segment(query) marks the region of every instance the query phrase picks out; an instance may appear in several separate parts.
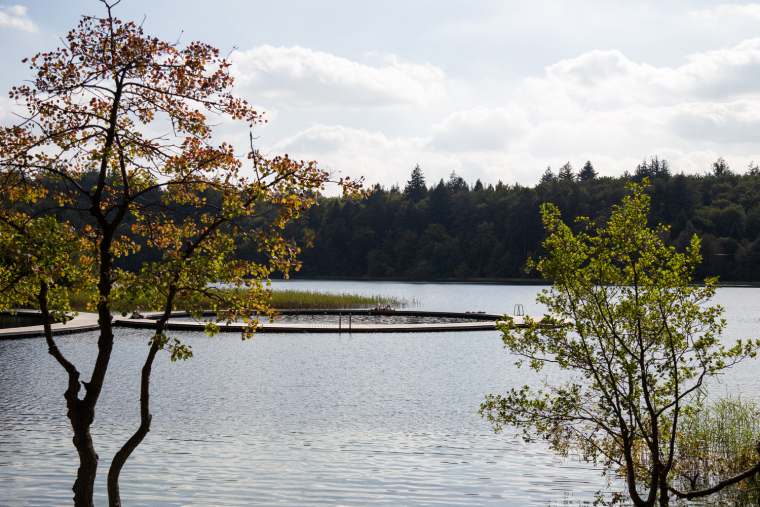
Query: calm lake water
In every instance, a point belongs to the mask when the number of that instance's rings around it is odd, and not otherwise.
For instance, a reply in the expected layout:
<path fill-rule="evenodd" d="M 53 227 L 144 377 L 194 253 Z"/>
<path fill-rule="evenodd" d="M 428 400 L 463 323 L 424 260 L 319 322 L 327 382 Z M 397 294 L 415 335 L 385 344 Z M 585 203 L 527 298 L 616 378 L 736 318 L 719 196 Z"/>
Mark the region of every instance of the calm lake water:
<path fill-rule="evenodd" d="M 589 464 L 560 460 L 540 444 L 525 444 L 510 430 L 495 435 L 476 412 L 487 393 L 500 393 L 540 378 L 516 368 L 495 331 L 469 333 L 261 335 L 243 343 L 235 333 L 209 338 L 200 333 L 172 333 L 193 346 L 195 357 L 185 363 L 171 363 L 165 354 L 154 365 L 152 388 L 153 429 L 122 471 L 121 487 L 124 506 L 227 506 L 250 505 L 338 506 L 389 505 L 556 505 L 588 502 L 605 481 Z M 66 380 L 59 365 L 47 354 L 43 339 L 0 341 L 0 506 L 69 505 L 77 461 L 62 395 Z M 117 330 L 112 363 L 93 427 L 94 438 L 101 460 L 96 493 L 98 505 L 106 505 L 105 478 L 112 455 L 138 425 L 139 372 L 147 352 L 148 331 Z M 515 304 L 523 304 L 527 315 L 542 314 L 534 299 L 539 287 L 487 285 L 301 281 L 278 281 L 274 286 L 393 295 L 421 302 L 419 310 L 511 312 Z M 760 289 L 721 288 L 715 301 L 726 308 L 727 340 L 757 336 L 760 331 Z M 759 396 L 760 370 L 756 361 L 747 361 L 711 387 L 713 393 L 742 392 L 744 396 Z M 89 371 L 95 355 L 95 333 L 57 337 L 61 348 L 82 370 Z"/>

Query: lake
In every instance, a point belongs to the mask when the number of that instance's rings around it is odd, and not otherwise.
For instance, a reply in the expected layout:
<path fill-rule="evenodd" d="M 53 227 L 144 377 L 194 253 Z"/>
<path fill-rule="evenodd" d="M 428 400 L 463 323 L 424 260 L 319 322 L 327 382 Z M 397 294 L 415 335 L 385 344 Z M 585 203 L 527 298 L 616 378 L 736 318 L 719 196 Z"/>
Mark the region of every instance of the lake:
<path fill-rule="evenodd" d="M 261 334 L 243 343 L 235 333 L 209 338 L 201 333 L 171 333 L 193 347 L 195 356 L 190 361 L 171 363 L 167 354 L 159 355 L 154 367 L 152 386 L 153 428 L 120 475 L 124 506 L 361 505 L 498 505 L 575 504 L 593 500 L 593 493 L 604 485 L 604 479 L 588 464 L 559 459 L 539 443 L 526 444 L 509 429 L 497 435 L 476 412 L 487 393 L 501 393 L 541 378 L 513 366 L 514 360 L 503 348 L 498 332 L 382 334 Z M 0 342 L 0 506 L 70 505 L 77 460 L 65 411 L 63 370 L 48 354 L 43 338 Z M 96 489 L 96 504 L 106 505 L 105 478 L 112 455 L 138 425 L 139 372 L 148 349 L 149 331 L 118 329 L 112 360 L 92 431 L 101 462 Z M 523 304 L 527 315 L 542 314 L 534 299 L 541 286 L 313 281 L 273 281 L 275 287 L 392 295 L 418 301 L 420 310 L 511 313 L 515 304 Z M 715 301 L 726 308 L 727 340 L 758 336 L 760 288 L 727 288 L 719 290 Z M 746 361 L 712 386 L 711 393 L 742 392 L 744 396 L 759 396 L 760 374 L 755 361 Z M 94 360 L 96 333 L 58 336 L 62 351 L 86 372 Z"/>

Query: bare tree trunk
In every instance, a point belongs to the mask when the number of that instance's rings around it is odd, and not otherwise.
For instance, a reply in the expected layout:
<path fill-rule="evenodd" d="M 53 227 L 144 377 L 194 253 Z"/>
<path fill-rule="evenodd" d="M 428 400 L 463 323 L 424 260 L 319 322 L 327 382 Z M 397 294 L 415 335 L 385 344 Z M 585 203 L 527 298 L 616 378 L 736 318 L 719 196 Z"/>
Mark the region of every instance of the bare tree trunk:
<path fill-rule="evenodd" d="M 150 412 L 150 380 L 152 365 L 159 348 L 158 340 L 154 339 L 141 372 L 141 394 L 140 401 L 141 423 L 137 430 L 115 455 L 110 467 L 107 479 L 107 486 L 109 502 L 109 507 L 121 507 L 119 484 L 119 478 L 121 470 L 129 457 L 150 431 L 152 416 Z M 161 335 L 165 330 L 165 326 L 170 316 L 174 298 L 174 290 L 169 294 L 164 312 L 156 327 L 155 335 Z"/>
<path fill-rule="evenodd" d="M 94 420 L 95 409 L 105 378 L 113 346 L 113 337 L 112 319 L 108 300 L 111 288 L 111 270 L 110 238 L 106 238 L 101 244 L 100 280 L 98 285 L 99 293 L 102 298 L 98 305 L 100 333 L 98 341 L 98 353 L 91 377 L 89 382 L 80 381 L 80 373 L 74 365 L 65 358 L 58 348 L 53 338 L 52 329 L 52 321 L 48 307 L 48 284 L 42 280 L 37 299 L 41 312 L 48 351 L 68 373 L 68 388 L 64 394 L 67 404 L 67 416 L 70 420 L 74 436 L 72 440 L 80 459 L 80 464 L 73 487 L 75 507 L 94 507 L 93 498 L 94 484 L 96 476 L 99 457 L 94 448 L 90 428 Z M 82 385 L 85 389 L 84 397 L 80 400 L 79 393 Z"/>
<path fill-rule="evenodd" d="M 80 374 L 74 365 L 68 361 L 58 348 L 52 333 L 52 321 L 48 308 L 48 285 L 43 280 L 37 297 L 42 317 L 45 337 L 48 347 L 48 351 L 68 373 L 68 388 L 64 394 L 67 404 L 67 416 L 70 420 L 74 434 L 73 443 L 79 455 L 80 463 L 76 480 L 73 487 L 75 507 L 93 507 L 93 491 L 99 457 L 95 451 L 90 432 L 90 427 L 94 418 L 94 407 L 78 397 L 80 389 Z"/>
<path fill-rule="evenodd" d="M 80 457 L 80 464 L 75 482 L 73 487 L 75 507 L 93 507 L 93 492 L 99 458 L 94 448 L 90 432 L 90 427 L 94 418 L 94 413 L 90 410 L 72 409 L 70 401 L 68 414 L 74 433 L 73 443 Z M 77 404 L 82 404 L 79 399 Z"/>
<path fill-rule="evenodd" d="M 660 479 L 660 497 L 659 501 L 661 507 L 669 506 L 669 494 L 667 477 L 667 473 L 662 473 Z"/>
<path fill-rule="evenodd" d="M 118 481 L 120 473 L 124 465 L 131 454 L 142 441 L 150 430 L 152 415 L 149 411 L 149 398 L 150 396 L 149 387 L 152 364 L 158 350 L 158 343 L 155 339 L 152 344 L 147 358 L 142 370 L 141 379 L 141 393 L 140 402 L 141 422 L 137 431 L 133 434 L 116 454 L 110 467 L 107 479 L 107 486 L 109 502 L 109 507 L 121 507 L 119 487 Z"/>

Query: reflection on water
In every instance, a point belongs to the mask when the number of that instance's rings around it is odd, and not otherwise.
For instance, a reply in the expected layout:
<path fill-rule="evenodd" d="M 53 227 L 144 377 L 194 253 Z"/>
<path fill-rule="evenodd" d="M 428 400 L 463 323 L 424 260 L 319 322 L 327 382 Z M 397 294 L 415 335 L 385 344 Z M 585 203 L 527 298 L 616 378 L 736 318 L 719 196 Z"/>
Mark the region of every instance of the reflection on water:
<path fill-rule="evenodd" d="M 43 325 L 42 317 L 35 315 L 23 315 L 19 314 L 13 315 L 5 313 L 0 313 L 0 329 L 14 328 L 18 327 Z"/>
<path fill-rule="evenodd" d="M 154 427 L 122 472 L 122 493 L 126 505 L 300 505 L 528 505 L 590 501 L 604 479 L 588 465 L 572 461 L 563 462 L 538 444 L 525 444 L 510 431 L 496 436 L 476 413 L 484 396 L 538 380 L 513 366 L 495 331 L 476 333 L 317 335 L 259 335 L 245 342 L 230 334 L 209 338 L 201 333 L 172 333 L 193 346 L 195 357 L 184 363 L 173 363 L 161 355 L 152 376 Z M 68 505 L 77 462 L 65 413 L 62 370 L 48 354 L 42 338 L 0 342 L 0 501 L 0 506 Z M 97 484 L 97 504 L 105 504 L 105 475 L 112 455 L 139 423 L 138 398 L 139 372 L 147 350 L 148 331 L 118 329 L 113 359 L 92 432 L 102 461 Z M 538 288 L 492 286 L 335 282 L 343 290 L 376 294 L 384 290 L 423 300 L 426 309 L 510 312 L 512 304 L 523 303 L 528 314 L 540 314 L 540 309 L 527 310 Z M 726 289 L 718 296 L 728 311 L 729 338 L 752 332 L 757 337 L 758 317 L 750 312 L 760 290 Z M 79 365 L 91 365 L 94 358 L 95 333 L 58 337 L 62 350 Z M 758 377 L 756 364 L 747 364 L 734 371 L 717 389 L 740 389 L 755 395 Z"/>

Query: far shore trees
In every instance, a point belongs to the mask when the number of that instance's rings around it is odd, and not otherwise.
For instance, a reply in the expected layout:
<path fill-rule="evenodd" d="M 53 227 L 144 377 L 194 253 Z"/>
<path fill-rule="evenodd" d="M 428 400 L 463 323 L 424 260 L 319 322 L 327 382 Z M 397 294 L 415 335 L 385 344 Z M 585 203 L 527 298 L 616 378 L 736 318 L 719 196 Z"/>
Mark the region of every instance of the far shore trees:
<path fill-rule="evenodd" d="M 536 167 L 540 184 L 525 186 L 509 181 L 482 181 L 482 188 L 454 186 L 451 178 L 435 179 L 422 200 L 413 201 L 409 194 L 376 185 L 371 198 L 358 200 L 335 197 L 320 197 L 320 205 L 302 213 L 304 219 L 288 223 L 288 235 L 296 235 L 308 231 L 314 234 L 314 247 L 303 252 L 304 267 L 297 275 L 315 278 L 377 278 L 419 280 L 452 280 L 460 276 L 483 280 L 500 280 L 536 278 L 537 272 L 525 272 L 525 257 L 539 253 L 543 239 L 540 205 L 552 202 L 570 222 L 577 215 L 587 216 L 595 223 L 607 222 L 613 205 L 627 193 L 626 184 L 648 176 L 651 181 L 645 192 L 651 197 L 649 224 L 672 225 L 669 245 L 683 253 L 695 233 L 701 240 L 702 261 L 693 274 L 698 279 L 719 275 L 722 283 L 760 282 L 760 170 L 752 163 L 746 172 L 735 172 L 717 177 L 712 173 L 682 174 L 678 168 L 670 168 L 666 160 L 652 156 L 638 165 L 642 169 L 614 177 L 598 175 L 589 179 L 558 180 L 556 169 L 547 168 L 542 176 Z M 448 244 L 439 248 L 427 242 L 427 228 L 444 225 Z M 441 258 L 459 258 L 456 263 L 440 262 Z M 489 239 L 480 236 L 486 227 L 490 230 Z M 705 164 L 704 170 L 708 171 L 712 164 Z"/>
<path fill-rule="evenodd" d="M 255 332 L 259 318 L 271 315 L 268 292 L 261 282 L 274 270 L 287 271 L 300 268 L 299 247 L 281 233 L 285 224 L 311 205 L 331 176 L 314 162 L 295 161 L 286 156 L 266 160 L 253 146 L 241 160 L 231 145 L 213 139 L 213 123 L 238 122 L 243 130 L 263 121 L 261 113 L 233 93 L 228 61 L 207 43 L 191 42 L 183 48 L 146 35 L 138 25 L 118 21 L 106 1 L 107 17 L 86 17 L 64 39 L 62 48 L 24 60 L 36 74 L 31 84 L 12 88 L 11 96 L 26 112 L 20 123 L 0 130 L 0 283 L 4 289 L 0 310 L 16 304 L 32 305 L 42 311 L 48 351 L 69 374 L 64 396 L 80 464 L 73 488 L 76 507 L 91 507 L 98 460 L 90 430 L 110 363 L 114 339 L 111 311 L 130 311 L 137 299 L 150 301 L 151 308 L 162 312 L 150 341 L 141 377 L 140 426 L 115 455 L 107 477 L 109 506 L 121 506 L 118 479 L 124 463 L 150 430 L 149 384 L 152 365 L 159 350 L 169 351 L 172 360 L 190 358 L 191 348 L 166 335 L 165 323 L 176 306 L 200 312 L 200 298 L 211 299 L 223 320 L 243 319 L 248 325 L 243 338 Z M 100 330 L 96 360 L 88 377 L 60 351 L 51 332 L 52 319 L 70 315 L 69 293 L 88 290 L 95 293 L 89 306 L 98 313 Z M 155 253 L 138 272 L 121 271 L 114 262 L 143 248 Z M 252 243 L 258 258 L 240 259 L 235 253 L 239 244 Z M 338 182 L 348 194 L 358 192 L 361 186 L 346 179 Z M 241 291 L 214 291 L 212 281 L 246 289 Z M 206 331 L 216 331 L 213 322 Z"/>
<path fill-rule="evenodd" d="M 616 206 L 606 227 L 597 229 L 588 219 L 578 218 L 581 229 L 576 235 L 561 219 L 558 209 L 549 204 L 542 206 L 544 227 L 549 234 L 543 245 L 547 252 L 534 267 L 554 284 L 537 298 L 549 311 L 539 322 L 526 318 L 528 326 L 519 330 L 508 323 L 499 326 L 506 347 L 534 370 L 541 371 L 546 365 L 566 372 L 567 383 L 545 381 L 545 387 L 537 391 L 527 386 L 503 396 L 488 396 L 480 411 L 499 429 L 506 424 L 522 428 L 526 436 L 544 438 L 555 451 L 566 456 L 571 452 L 598 463 L 624 480 L 630 500 L 636 507 L 668 506 L 670 496 L 693 499 L 709 495 L 760 472 L 760 456 L 756 455 L 745 471 L 736 475 L 713 477 L 704 489 L 681 491 L 674 471 L 689 469 L 691 455 L 678 448 L 682 420 L 695 409 L 691 404 L 706 381 L 742 360 L 756 355 L 760 340 L 739 341 L 733 346 L 724 346 L 720 340 L 725 321 L 720 319 L 722 308 L 708 305 L 715 292 L 717 279 L 706 279 L 704 286 L 690 286 L 693 270 L 700 260 L 699 239 L 694 235 L 685 254 L 665 245 L 666 228 L 651 229 L 647 225 L 649 199 L 641 185 L 630 184 L 633 194 L 624 198 L 622 205 Z"/>
<path fill-rule="evenodd" d="M 596 178 L 597 174 L 593 166 L 590 161 L 587 161 L 578 174 L 578 181 L 585 181 L 590 180 Z"/>
<path fill-rule="evenodd" d="M 404 191 L 414 203 L 418 202 L 426 196 L 428 190 L 426 186 L 425 180 L 420 167 L 418 163 L 411 174 L 410 179 L 405 186 Z"/>

